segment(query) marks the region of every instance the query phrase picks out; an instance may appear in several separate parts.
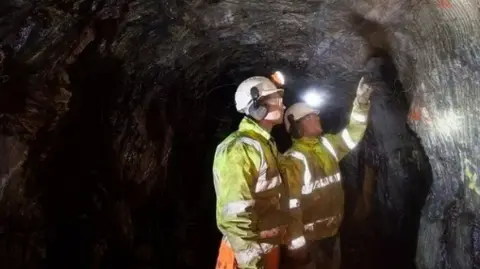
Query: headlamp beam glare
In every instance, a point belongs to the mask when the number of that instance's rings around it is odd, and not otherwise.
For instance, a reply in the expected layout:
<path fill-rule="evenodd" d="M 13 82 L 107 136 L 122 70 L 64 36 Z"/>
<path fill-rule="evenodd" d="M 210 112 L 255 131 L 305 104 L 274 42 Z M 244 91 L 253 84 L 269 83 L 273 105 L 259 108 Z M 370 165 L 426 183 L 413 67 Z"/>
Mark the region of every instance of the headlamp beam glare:
<path fill-rule="evenodd" d="M 308 105 L 312 107 L 317 108 L 323 104 L 323 97 L 318 93 L 313 90 L 308 90 L 303 96 L 303 101 Z"/>

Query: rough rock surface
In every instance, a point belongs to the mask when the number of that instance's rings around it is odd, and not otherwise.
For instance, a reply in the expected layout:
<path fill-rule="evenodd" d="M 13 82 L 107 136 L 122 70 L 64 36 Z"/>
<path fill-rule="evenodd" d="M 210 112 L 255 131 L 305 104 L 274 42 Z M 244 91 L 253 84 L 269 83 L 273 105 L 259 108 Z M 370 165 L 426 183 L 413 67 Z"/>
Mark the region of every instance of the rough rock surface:
<path fill-rule="evenodd" d="M 332 100 L 324 112 L 325 124 L 331 132 L 341 128 L 359 79 L 364 75 L 375 90 L 370 123 L 364 142 L 342 163 L 347 193 L 347 217 L 343 231 L 344 264 L 346 268 L 413 268 L 416 260 L 416 268 L 480 268 L 480 157 L 478 114 L 480 44 L 478 1 L 421 0 L 415 1 L 384 0 L 266 1 L 83 0 L 41 1 L 3 0 L 0 6 L 0 268 L 164 268 L 212 268 L 219 238 L 213 214 L 214 195 L 210 172 L 214 146 L 236 126 L 240 116 L 234 112 L 231 99 L 236 84 L 249 75 L 266 74 L 278 68 L 287 75 L 287 102 L 291 102 L 303 88 L 313 85 L 327 89 Z M 275 134 L 282 149 L 289 145 L 284 133 L 276 129 Z M 369 192 L 373 192 L 371 207 L 366 206 Z"/>

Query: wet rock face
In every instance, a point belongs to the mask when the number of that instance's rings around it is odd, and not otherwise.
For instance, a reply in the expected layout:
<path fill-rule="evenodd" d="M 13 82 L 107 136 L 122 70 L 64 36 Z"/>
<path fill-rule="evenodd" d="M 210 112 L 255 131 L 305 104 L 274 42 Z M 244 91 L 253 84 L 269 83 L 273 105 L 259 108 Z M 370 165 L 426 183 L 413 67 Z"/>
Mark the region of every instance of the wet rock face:
<path fill-rule="evenodd" d="M 264 74 L 280 68 L 288 78 L 286 102 L 291 103 L 305 87 L 316 85 L 328 90 L 332 98 L 324 113 L 325 126 L 332 132 L 341 129 L 359 79 L 364 75 L 375 90 L 369 126 L 364 141 L 342 164 L 347 194 L 347 217 L 343 231 L 344 264 L 348 267 L 412 268 L 415 259 L 417 268 L 480 268 L 480 201 L 478 127 L 479 61 L 478 14 L 474 1 L 312 1 L 299 3 L 292 1 L 36 1 L 7 0 L 0 3 L 0 264 L 4 268 L 158 268 L 170 263 L 176 268 L 206 268 L 214 265 L 219 235 L 215 226 L 211 164 L 215 145 L 236 127 L 240 117 L 234 110 L 232 98 L 235 85 L 249 75 Z M 279 128 L 275 132 L 281 150 L 289 146 L 285 133 Z"/>

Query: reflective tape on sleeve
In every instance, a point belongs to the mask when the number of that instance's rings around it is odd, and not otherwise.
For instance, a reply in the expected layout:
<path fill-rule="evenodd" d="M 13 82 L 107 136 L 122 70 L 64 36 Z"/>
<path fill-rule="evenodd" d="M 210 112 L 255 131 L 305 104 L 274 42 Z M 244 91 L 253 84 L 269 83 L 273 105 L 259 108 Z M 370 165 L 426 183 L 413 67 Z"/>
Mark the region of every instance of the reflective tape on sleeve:
<path fill-rule="evenodd" d="M 304 236 L 300 236 L 292 240 L 288 246 L 288 249 L 292 250 L 299 249 L 304 246 L 306 245 L 306 240 Z"/>
<path fill-rule="evenodd" d="M 356 145 L 358 143 L 355 143 L 351 137 L 349 131 L 345 128 L 342 132 L 342 134 L 341 135 L 343 140 L 349 149 L 353 149 Z"/>
<path fill-rule="evenodd" d="M 353 112 L 352 111 L 351 118 L 354 119 L 356 121 L 363 123 L 365 123 L 367 121 L 367 117 L 364 115 L 359 113 Z"/>
<path fill-rule="evenodd" d="M 289 202 L 289 208 L 291 209 L 298 208 L 300 205 L 300 200 L 298 199 L 290 199 Z"/>
<path fill-rule="evenodd" d="M 262 243 L 260 244 L 253 244 L 248 248 L 241 250 L 235 252 L 235 257 L 239 265 L 243 266 L 247 266 L 251 264 L 256 259 L 260 258 L 260 256 L 267 254 L 273 249 L 274 245 L 267 243 Z M 227 241 L 228 245 L 231 247 L 230 243 Z"/>
<path fill-rule="evenodd" d="M 280 185 L 281 185 L 282 180 L 280 176 L 281 175 L 278 175 L 271 178 L 272 179 L 267 179 L 266 176 L 264 176 L 258 179 L 255 191 L 258 192 L 256 193 L 265 191 L 270 190 Z"/>
<path fill-rule="evenodd" d="M 231 202 L 225 205 L 223 210 L 223 214 L 226 216 L 235 216 L 239 214 L 247 212 L 247 209 L 254 206 L 255 202 L 254 200 L 244 200 L 240 201 L 237 201 Z"/>

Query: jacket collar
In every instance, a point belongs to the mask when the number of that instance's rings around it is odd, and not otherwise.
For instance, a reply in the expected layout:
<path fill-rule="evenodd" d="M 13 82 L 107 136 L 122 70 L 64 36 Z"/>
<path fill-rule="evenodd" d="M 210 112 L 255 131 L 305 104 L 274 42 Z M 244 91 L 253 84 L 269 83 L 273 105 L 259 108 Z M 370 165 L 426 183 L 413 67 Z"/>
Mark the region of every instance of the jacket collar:
<path fill-rule="evenodd" d="M 254 132 L 254 133 L 259 135 L 267 140 L 267 141 L 271 139 L 271 134 L 260 126 L 259 124 L 252 119 L 248 117 L 244 117 L 240 123 L 239 126 L 239 131 Z"/>
<path fill-rule="evenodd" d="M 312 146 L 319 143 L 320 142 L 319 138 L 321 137 L 301 137 L 303 138 L 295 139 L 292 141 L 295 143 L 297 143 L 305 145 Z"/>

